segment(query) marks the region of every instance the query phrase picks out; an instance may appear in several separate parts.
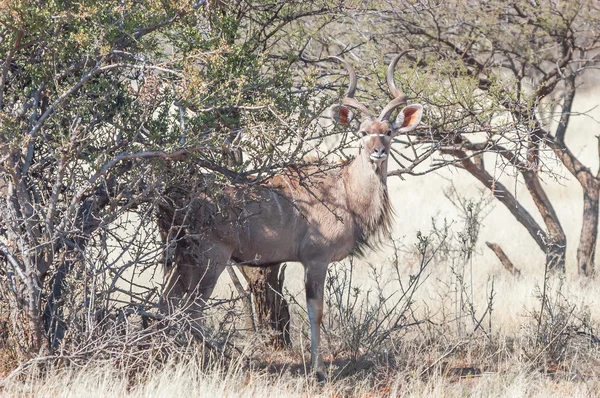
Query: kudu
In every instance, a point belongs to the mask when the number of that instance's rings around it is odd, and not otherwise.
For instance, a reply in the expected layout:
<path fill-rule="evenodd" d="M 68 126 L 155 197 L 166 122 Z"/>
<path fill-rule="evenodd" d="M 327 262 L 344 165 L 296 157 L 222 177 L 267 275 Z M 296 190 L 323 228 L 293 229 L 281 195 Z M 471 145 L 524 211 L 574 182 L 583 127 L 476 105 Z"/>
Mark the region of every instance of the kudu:
<path fill-rule="evenodd" d="M 409 105 L 401 110 L 394 122 L 389 119 L 395 108 L 406 103 L 406 97 L 395 85 L 393 77 L 395 66 L 404 53 L 395 57 L 387 69 L 387 83 L 394 99 L 385 106 L 378 117 L 373 117 L 365 105 L 354 98 L 357 82 L 355 71 L 345 60 L 333 57 L 344 64 L 350 76 L 349 86 L 341 105 L 332 107 L 331 112 L 334 120 L 342 124 L 349 124 L 352 118 L 351 108 L 363 114 L 364 120 L 355 134 L 359 137 L 360 148 L 354 161 L 324 171 L 316 167 L 290 167 L 262 184 L 252 187 L 248 185 L 228 186 L 215 196 L 206 193 L 206 180 L 201 181 L 196 188 L 188 186 L 165 196 L 169 199 L 159 206 L 159 227 L 164 238 L 171 243 L 172 256 L 167 265 L 167 280 L 162 302 L 168 305 L 182 306 L 184 300 L 193 311 L 200 312 L 205 299 L 210 296 L 219 276 L 231 260 L 239 264 L 266 267 L 290 261 L 299 261 L 304 265 L 306 298 L 311 329 L 311 364 L 319 379 L 324 379 L 319 351 L 325 277 L 328 264 L 358 252 L 390 233 L 392 211 L 386 184 L 387 168 L 391 141 L 396 134 L 413 130 L 420 121 L 423 110 L 421 105 Z"/>

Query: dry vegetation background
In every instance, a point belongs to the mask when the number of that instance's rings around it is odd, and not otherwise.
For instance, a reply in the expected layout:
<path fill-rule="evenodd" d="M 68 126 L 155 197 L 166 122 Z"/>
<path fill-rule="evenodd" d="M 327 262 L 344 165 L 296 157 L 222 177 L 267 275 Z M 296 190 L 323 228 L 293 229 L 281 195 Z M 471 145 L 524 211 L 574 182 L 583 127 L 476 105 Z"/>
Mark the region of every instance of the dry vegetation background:
<path fill-rule="evenodd" d="M 40 3 L 0 0 L 0 191 L 2 195 L 0 237 L 0 396 L 371 396 L 592 397 L 600 395 L 600 289 L 594 265 L 598 222 L 600 101 L 599 43 L 600 10 L 594 1 L 431 2 L 427 1 L 301 2 L 202 1 L 177 4 L 153 2 Z M 342 54 L 359 71 L 359 99 L 372 105 L 387 101 L 384 78 L 386 61 L 405 48 L 414 49 L 395 75 L 410 101 L 425 104 L 424 126 L 412 137 L 399 137 L 388 183 L 396 218 L 392 236 L 375 251 L 331 265 L 326 284 L 323 354 L 330 382 L 319 385 L 308 371 L 310 336 L 304 301 L 302 265 L 286 264 L 282 294 L 290 307 L 290 345 L 281 344 L 280 333 L 257 313 L 243 269 L 234 268 L 223 274 L 202 328 L 190 321 L 184 311 L 166 315 L 157 308 L 166 253 L 156 230 L 155 209 L 169 184 L 192 181 L 198 172 L 213 175 L 219 185 L 245 178 L 267 178 L 290 164 L 335 162 L 353 155 L 352 137 L 329 122 L 326 109 L 340 98 L 346 83 L 345 72 L 324 58 Z M 507 269 L 485 242 L 498 244 L 515 268 Z"/>

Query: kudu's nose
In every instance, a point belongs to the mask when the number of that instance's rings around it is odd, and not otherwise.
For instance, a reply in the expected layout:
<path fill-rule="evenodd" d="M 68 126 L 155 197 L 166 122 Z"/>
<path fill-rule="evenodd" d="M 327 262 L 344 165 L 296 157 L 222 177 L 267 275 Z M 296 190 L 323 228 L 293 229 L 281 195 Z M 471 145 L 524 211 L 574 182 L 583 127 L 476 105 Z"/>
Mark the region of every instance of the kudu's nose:
<path fill-rule="evenodd" d="M 373 150 L 372 154 L 370 156 L 371 160 L 375 162 L 381 162 L 387 158 L 386 149 L 382 146 L 378 146 L 373 149 Z"/>

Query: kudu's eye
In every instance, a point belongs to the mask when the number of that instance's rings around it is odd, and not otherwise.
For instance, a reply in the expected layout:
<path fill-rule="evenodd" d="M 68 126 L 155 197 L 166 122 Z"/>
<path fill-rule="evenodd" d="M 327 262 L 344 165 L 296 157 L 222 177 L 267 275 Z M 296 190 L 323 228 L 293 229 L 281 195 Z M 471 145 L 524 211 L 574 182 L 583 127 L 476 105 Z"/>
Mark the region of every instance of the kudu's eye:
<path fill-rule="evenodd" d="M 365 137 L 367 134 L 367 132 L 365 131 L 360 131 L 359 134 L 363 137 Z"/>
<path fill-rule="evenodd" d="M 390 130 L 387 130 L 386 133 L 387 136 L 391 136 L 392 132 L 391 128 Z"/>

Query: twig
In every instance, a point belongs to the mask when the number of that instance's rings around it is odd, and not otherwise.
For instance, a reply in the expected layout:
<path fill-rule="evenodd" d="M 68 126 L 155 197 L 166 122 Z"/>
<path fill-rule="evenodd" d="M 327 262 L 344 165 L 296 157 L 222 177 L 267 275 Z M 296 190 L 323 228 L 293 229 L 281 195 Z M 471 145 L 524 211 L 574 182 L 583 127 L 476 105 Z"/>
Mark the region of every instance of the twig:
<path fill-rule="evenodd" d="M 428 372 L 435 366 L 444 359 L 450 355 L 460 346 L 466 343 L 465 341 L 458 341 L 453 347 L 448 350 L 438 358 L 430 365 L 419 374 L 419 378 L 423 376 Z"/>
<path fill-rule="evenodd" d="M 489 242 L 485 242 L 487 246 L 491 249 L 498 258 L 504 267 L 513 275 L 517 277 L 521 277 L 521 271 L 517 268 L 514 265 L 507 256 L 503 250 L 498 244 Z"/>

